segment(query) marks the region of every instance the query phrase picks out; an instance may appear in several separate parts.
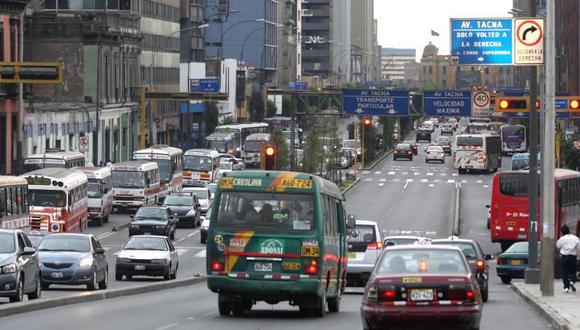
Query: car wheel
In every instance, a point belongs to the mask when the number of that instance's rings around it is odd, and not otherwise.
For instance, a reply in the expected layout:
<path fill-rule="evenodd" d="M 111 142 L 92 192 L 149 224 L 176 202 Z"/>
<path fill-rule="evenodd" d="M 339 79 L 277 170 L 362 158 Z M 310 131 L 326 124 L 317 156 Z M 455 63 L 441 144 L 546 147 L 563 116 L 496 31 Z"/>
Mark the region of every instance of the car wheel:
<path fill-rule="evenodd" d="M 485 289 L 481 291 L 482 296 L 482 300 L 483 302 L 487 302 L 488 301 L 489 291 L 488 283 L 484 283 L 487 285 L 485 285 Z"/>
<path fill-rule="evenodd" d="M 171 275 L 171 265 L 170 263 L 164 275 L 164 280 L 170 280 L 172 276 Z"/>
<path fill-rule="evenodd" d="M 98 288 L 102 290 L 107 289 L 108 285 L 108 268 L 106 268 L 104 273 L 104 277 L 102 281 L 98 282 Z"/>
<path fill-rule="evenodd" d="M 503 284 L 510 284 L 511 280 L 511 278 L 512 277 L 508 276 L 503 275 L 505 276 L 500 276 L 500 278 Z"/>
<path fill-rule="evenodd" d="M 489 230 L 491 226 L 490 221 L 490 219 L 487 219 L 487 229 Z"/>
<path fill-rule="evenodd" d="M 336 296 L 335 297 L 331 297 L 327 299 L 328 308 L 329 312 L 334 313 L 335 313 L 339 312 L 341 300 L 342 290 L 339 289 Z"/>
<path fill-rule="evenodd" d="M 115 280 L 118 281 L 122 281 L 123 279 L 123 274 L 121 273 L 116 272 L 115 275 Z"/>
<path fill-rule="evenodd" d="M 97 274 L 96 270 L 93 270 L 92 279 L 91 283 L 87 284 L 87 289 L 91 291 L 93 291 L 97 289 L 98 285 Z"/>
<path fill-rule="evenodd" d="M 232 310 L 232 304 L 228 301 L 227 301 L 223 295 L 224 294 L 218 294 L 218 307 L 219 313 L 221 316 L 225 316 L 230 315 L 230 314 Z"/>
<path fill-rule="evenodd" d="M 312 311 L 315 317 L 321 318 L 325 316 L 327 306 L 326 305 L 327 301 L 326 296 L 326 290 L 323 290 L 323 296 L 321 297 L 316 297 L 315 299 L 316 303 L 316 307 Z"/>
<path fill-rule="evenodd" d="M 24 297 L 24 285 L 23 276 L 21 276 L 16 288 L 17 290 L 16 294 L 13 296 L 9 297 L 9 301 L 12 302 L 19 302 L 23 301 Z"/>
<path fill-rule="evenodd" d="M 37 276 L 35 290 L 27 295 L 29 301 L 30 300 L 39 299 L 41 296 L 42 289 L 40 277 L 42 277 L 41 276 L 40 272 Z"/>
<path fill-rule="evenodd" d="M 176 279 L 177 272 L 179 264 L 178 262 L 174 271 L 171 276 L 171 279 Z"/>

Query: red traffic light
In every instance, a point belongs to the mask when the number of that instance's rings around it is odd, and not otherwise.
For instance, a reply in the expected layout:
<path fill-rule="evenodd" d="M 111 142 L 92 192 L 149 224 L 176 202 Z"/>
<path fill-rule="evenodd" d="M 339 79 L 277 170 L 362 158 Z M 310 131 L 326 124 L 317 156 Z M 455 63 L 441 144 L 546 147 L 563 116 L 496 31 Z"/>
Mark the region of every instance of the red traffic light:
<path fill-rule="evenodd" d="M 265 149 L 265 152 L 266 156 L 273 156 L 275 153 L 275 147 L 271 146 L 267 146 Z"/>

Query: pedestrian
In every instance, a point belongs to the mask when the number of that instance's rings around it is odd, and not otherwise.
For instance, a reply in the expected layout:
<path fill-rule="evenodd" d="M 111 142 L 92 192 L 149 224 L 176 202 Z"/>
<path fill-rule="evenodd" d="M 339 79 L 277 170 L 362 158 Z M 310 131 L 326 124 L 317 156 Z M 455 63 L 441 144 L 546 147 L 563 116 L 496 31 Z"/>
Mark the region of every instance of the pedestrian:
<path fill-rule="evenodd" d="M 556 246 L 560 251 L 561 272 L 564 286 L 563 293 L 576 292 L 575 284 L 576 278 L 576 262 L 578 253 L 580 253 L 580 241 L 578 237 L 571 233 L 569 228 L 565 223 L 561 228 L 562 237 L 557 241 Z"/>

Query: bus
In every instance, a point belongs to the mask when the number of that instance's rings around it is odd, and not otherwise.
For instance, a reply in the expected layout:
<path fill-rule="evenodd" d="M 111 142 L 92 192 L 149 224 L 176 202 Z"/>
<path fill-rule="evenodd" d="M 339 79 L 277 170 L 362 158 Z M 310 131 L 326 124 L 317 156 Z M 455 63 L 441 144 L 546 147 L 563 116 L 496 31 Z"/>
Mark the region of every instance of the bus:
<path fill-rule="evenodd" d="M 239 143 L 236 133 L 232 132 L 214 132 L 206 137 L 206 144 L 207 148 L 215 150 L 220 153 L 228 153 L 232 155 L 238 155 L 242 147 Z"/>
<path fill-rule="evenodd" d="M 502 250 L 506 250 L 514 241 L 528 241 L 529 204 L 528 194 L 529 178 L 529 171 L 507 171 L 496 173 L 493 178 L 490 210 L 490 226 L 491 242 L 500 243 Z M 564 169 L 556 169 L 554 178 L 555 182 L 556 195 L 554 203 L 555 211 L 555 226 L 556 240 L 560 233 L 559 228 L 564 224 L 568 225 L 572 233 L 580 234 L 580 172 Z M 538 219 L 540 219 L 540 198 L 538 198 Z M 538 234 L 541 235 L 542 226 L 538 225 Z"/>
<path fill-rule="evenodd" d="M 158 164 L 155 162 L 143 160 L 137 161 L 129 161 L 118 163 L 112 165 L 113 201 L 113 208 L 118 209 L 135 209 L 144 206 L 152 206 L 157 204 L 160 192 L 160 182 Z"/>
<path fill-rule="evenodd" d="M 235 133 L 235 138 L 236 140 L 235 145 L 239 147 L 240 149 L 236 151 L 234 155 L 237 157 L 241 157 L 244 142 L 249 135 L 257 133 L 269 133 L 270 129 L 269 125 L 263 122 L 261 123 L 250 123 L 230 125 L 221 125 L 216 127 L 213 133 Z"/>
<path fill-rule="evenodd" d="M 481 122 L 470 122 L 467 126 L 465 130 L 465 133 L 470 134 L 476 134 L 480 133 L 484 131 L 490 131 L 491 127 L 489 123 Z"/>
<path fill-rule="evenodd" d="M 88 202 L 89 222 L 101 226 L 109 221 L 109 216 L 112 212 L 113 204 L 113 186 L 111 169 L 108 167 L 80 167 L 76 169 L 82 172 L 87 176 L 88 182 Z"/>
<path fill-rule="evenodd" d="M 25 172 L 30 172 L 38 169 L 47 168 L 69 168 L 85 166 L 86 161 L 83 153 L 74 151 L 60 151 L 58 152 L 48 152 L 41 154 L 34 154 L 29 156 L 24 159 Z"/>
<path fill-rule="evenodd" d="M 262 146 L 266 145 L 270 140 L 271 134 L 265 133 L 258 133 L 250 135 L 246 138 L 244 148 L 243 159 L 247 169 L 251 167 L 255 168 L 259 168 L 261 159 L 260 158 L 261 150 Z"/>
<path fill-rule="evenodd" d="M 183 175 L 182 160 L 183 152 L 181 149 L 164 145 L 154 145 L 149 148 L 135 151 L 133 155 L 133 160 L 147 160 L 155 162 L 158 164 L 159 175 L 160 179 L 160 192 L 159 196 L 161 200 L 171 192 L 178 192 L 182 190 L 183 184 Z"/>
<path fill-rule="evenodd" d="M 204 186 L 217 180 L 220 160 L 219 154 L 216 150 L 208 149 L 191 149 L 186 151 L 183 157 L 184 177 L 184 186 Z"/>
<path fill-rule="evenodd" d="M 264 117 L 263 122 L 268 124 L 272 129 L 278 128 L 283 130 L 288 129 L 290 129 L 291 125 L 291 117 L 276 116 L 275 117 L 265 118 Z"/>
<path fill-rule="evenodd" d="M 502 144 L 502 152 L 505 154 L 524 152 L 527 150 L 526 127 L 518 124 L 514 125 L 508 124 L 500 127 L 500 132 Z"/>
<path fill-rule="evenodd" d="M 28 205 L 28 183 L 25 178 L 14 176 L 0 176 L 0 228 L 5 229 L 19 229 L 28 230 L 30 227 L 30 221 Z"/>
<path fill-rule="evenodd" d="M 86 175 L 77 169 L 45 168 L 26 173 L 22 175 L 28 182 L 30 223 L 31 230 L 35 230 L 45 232 L 81 232 L 87 227 L 88 215 L 88 180 Z"/>
<path fill-rule="evenodd" d="M 454 146 L 453 161 L 454 167 L 461 174 L 467 171 L 481 171 L 494 172 L 501 168 L 501 144 L 499 135 L 486 133 L 484 134 L 461 134 L 456 136 Z"/>
<path fill-rule="evenodd" d="M 212 207 L 207 244 L 207 286 L 213 292 L 218 293 L 218 307 L 220 315 L 241 315 L 252 308 L 254 302 L 263 301 L 273 305 L 286 300 L 292 305 L 297 305 L 304 314 L 324 316 L 326 304 L 331 312 L 338 312 L 341 296 L 346 284 L 347 248 L 347 216 L 344 208 L 345 200 L 339 188 L 331 182 L 310 174 L 286 172 L 248 170 L 229 173 L 221 178 Z M 354 226 L 354 218 L 348 217 L 348 226 Z"/>

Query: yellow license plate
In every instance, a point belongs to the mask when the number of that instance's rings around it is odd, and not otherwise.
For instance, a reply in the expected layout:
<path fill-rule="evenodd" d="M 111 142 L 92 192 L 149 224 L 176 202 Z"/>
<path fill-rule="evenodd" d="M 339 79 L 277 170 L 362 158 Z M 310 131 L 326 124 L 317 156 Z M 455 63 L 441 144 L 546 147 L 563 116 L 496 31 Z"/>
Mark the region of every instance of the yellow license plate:
<path fill-rule="evenodd" d="M 317 246 L 302 246 L 301 249 L 301 256 L 306 257 L 318 257 L 320 252 L 319 251 L 319 247 Z"/>
<path fill-rule="evenodd" d="M 357 257 L 357 253 L 355 252 L 349 252 L 348 255 L 348 259 L 356 259 Z"/>
<path fill-rule="evenodd" d="M 511 264 L 514 265 L 521 265 L 521 260 L 511 260 Z"/>

